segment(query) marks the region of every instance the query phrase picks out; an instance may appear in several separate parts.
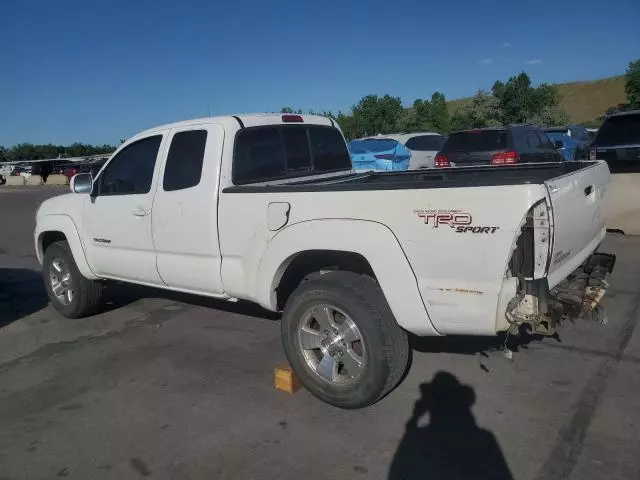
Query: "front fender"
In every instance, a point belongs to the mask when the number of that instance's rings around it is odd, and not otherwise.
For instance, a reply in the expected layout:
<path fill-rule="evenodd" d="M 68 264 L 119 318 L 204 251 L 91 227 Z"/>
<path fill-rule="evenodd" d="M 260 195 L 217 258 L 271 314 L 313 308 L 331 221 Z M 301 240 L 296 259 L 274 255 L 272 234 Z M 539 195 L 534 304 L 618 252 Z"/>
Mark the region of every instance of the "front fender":
<path fill-rule="evenodd" d="M 439 335 L 432 325 L 419 291 L 415 275 L 398 241 L 390 229 L 381 223 L 369 221 L 345 219 L 309 220 L 294 224 L 281 230 L 270 240 L 260 261 L 254 287 L 256 301 L 265 308 L 275 311 L 277 307 L 275 290 L 287 267 L 296 255 L 302 252 L 312 250 L 330 250 L 356 253 L 362 255 L 370 264 L 388 303 L 398 323 L 407 330 L 419 335 Z"/>
<path fill-rule="evenodd" d="M 45 215 L 38 218 L 34 236 L 35 246 L 38 260 L 42 265 L 44 253 L 42 241 L 45 233 L 50 232 L 60 232 L 64 234 L 69 245 L 78 269 L 83 276 L 88 279 L 95 280 L 99 278 L 94 273 L 91 269 L 87 261 L 76 226 L 71 217 L 67 215 Z"/>

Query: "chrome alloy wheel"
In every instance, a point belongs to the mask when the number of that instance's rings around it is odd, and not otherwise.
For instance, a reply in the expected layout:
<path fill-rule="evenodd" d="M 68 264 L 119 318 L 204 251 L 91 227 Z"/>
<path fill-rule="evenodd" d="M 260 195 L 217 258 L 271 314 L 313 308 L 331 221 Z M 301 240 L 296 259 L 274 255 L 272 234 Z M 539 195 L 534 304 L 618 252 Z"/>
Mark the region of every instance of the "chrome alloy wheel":
<path fill-rule="evenodd" d="M 74 298 L 75 293 L 74 293 L 71 273 L 68 264 L 64 259 L 58 258 L 54 258 L 49 269 L 49 279 L 52 292 L 58 301 L 63 305 L 70 305 Z"/>
<path fill-rule="evenodd" d="M 366 350 L 362 334 L 351 318 L 341 310 L 331 304 L 319 304 L 312 307 L 304 313 L 298 327 L 298 339 L 302 355 L 310 369 L 322 379 L 334 385 L 347 385 L 355 382 L 363 373 L 366 363 Z"/>

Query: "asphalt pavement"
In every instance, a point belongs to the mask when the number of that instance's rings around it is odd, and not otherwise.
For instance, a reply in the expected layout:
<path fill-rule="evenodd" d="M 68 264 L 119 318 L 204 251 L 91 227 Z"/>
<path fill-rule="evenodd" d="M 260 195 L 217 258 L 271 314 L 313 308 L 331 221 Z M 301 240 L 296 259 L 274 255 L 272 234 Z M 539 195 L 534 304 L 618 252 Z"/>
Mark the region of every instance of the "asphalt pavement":
<path fill-rule="evenodd" d="M 640 300 L 640 237 L 609 236 L 602 248 L 619 256 L 604 305 L 609 321 L 607 326 L 582 321 L 562 326 L 556 338 L 521 338 L 512 361 L 504 357 L 495 338 L 461 338 L 413 339 L 412 367 L 402 384 L 376 405 L 364 410 L 344 411 L 325 405 L 303 390 L 293 395 L 273 389 L 273 368 L 285 359 L 280 343 L 278 316 L 246 303 L 227 303 L 139 287 L 109 286 L 105 313 L 79 321 L 61 318 L 48 304 L 33 247 L 32 235 L 36 206 L 45 198 L 66 192 L 56 188 L 0 188 L 0 479 L 345 479 L 454 478 L 624 480 L 640 478 L 640 334 L 637 328 Z M 459 477 L 445 473 L 452 462 L 461 473 Z"/>

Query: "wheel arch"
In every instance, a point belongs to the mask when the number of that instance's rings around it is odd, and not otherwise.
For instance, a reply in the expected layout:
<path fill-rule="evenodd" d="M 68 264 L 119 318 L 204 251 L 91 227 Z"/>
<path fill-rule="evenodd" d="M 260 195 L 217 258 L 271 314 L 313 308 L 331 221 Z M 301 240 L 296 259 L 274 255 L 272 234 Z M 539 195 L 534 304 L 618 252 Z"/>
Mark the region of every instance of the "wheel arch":
<path fill-rule="evenodd" d="M 42 264 L 46 248 L 51 244 L 57 241 L 67 241 L 70 248 L 79 271 L 87 279 L 95 280 L 99 278 L 95 274 L 91 269 L 87 261 L 76 226 L 71 218 L 66 215 L 49 215 L 38 219 L 38 223 L 34 234 L 35 240 L 36 254 L 39 262 Z"/>
<path fill-rule="evenodd" d="M 263 307 L 276 311 L 282 308 L 282 298 L 291 293 L 299 283 L 292 285 L 296 280 L 300 280 L 313 271 L 327 267 L 341 267 L 348 271 L 368 274 L 377 280 L 397 321 L 403 328 L 419 335 L 438 335 L 430 320 L 418 288 L 416 277 L 396 237 L 387 226 L 377 222 L 358 220 L 327 219 L 299 222 L 280 231 L 269 243 L 260 261 L 255 281 L 254 298 Z"/>

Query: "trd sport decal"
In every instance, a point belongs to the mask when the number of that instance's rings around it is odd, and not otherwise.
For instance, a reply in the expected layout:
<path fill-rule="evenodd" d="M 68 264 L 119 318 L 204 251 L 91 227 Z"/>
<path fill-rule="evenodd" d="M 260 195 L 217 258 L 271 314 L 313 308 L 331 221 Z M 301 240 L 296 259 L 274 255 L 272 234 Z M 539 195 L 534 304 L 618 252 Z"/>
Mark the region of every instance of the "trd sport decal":
<path fill-rule="evenodd" d="M 430 225 L 434 228 L 439 228 L 442 224 L 454 229 L 456 233 L 476 233 L 493 234 L 500 228 L 496 226 L 473 225 L 472 215 L 458 210 L 414 210 L 415 214 L 422 219 L 425 225 Z"/>

